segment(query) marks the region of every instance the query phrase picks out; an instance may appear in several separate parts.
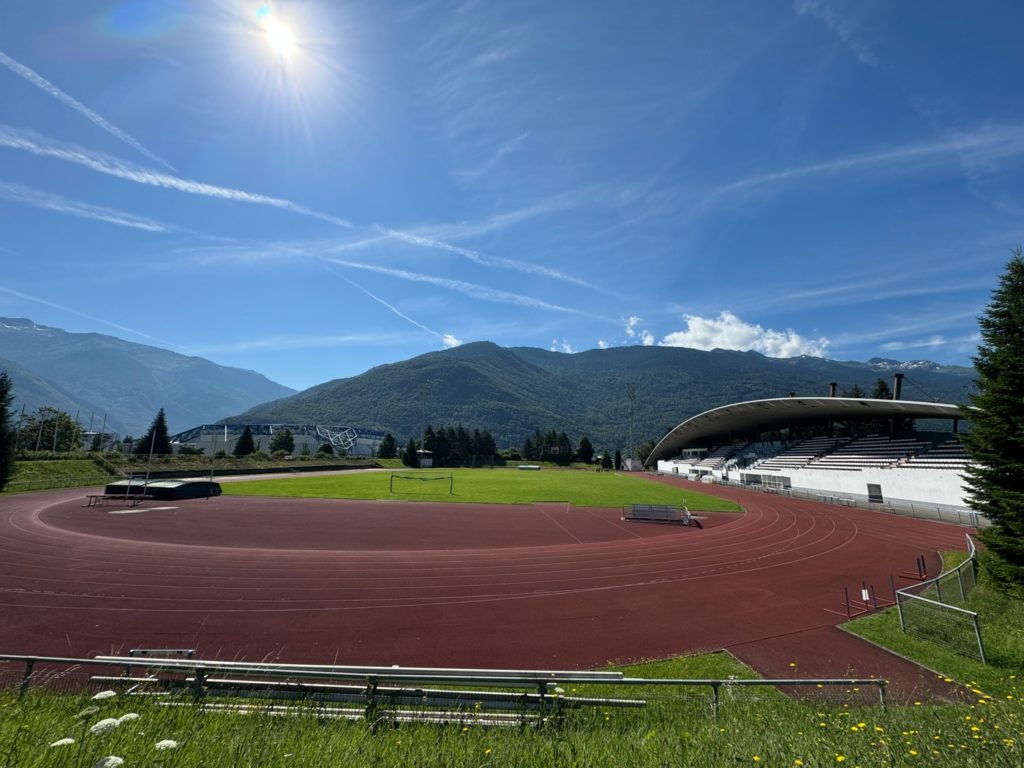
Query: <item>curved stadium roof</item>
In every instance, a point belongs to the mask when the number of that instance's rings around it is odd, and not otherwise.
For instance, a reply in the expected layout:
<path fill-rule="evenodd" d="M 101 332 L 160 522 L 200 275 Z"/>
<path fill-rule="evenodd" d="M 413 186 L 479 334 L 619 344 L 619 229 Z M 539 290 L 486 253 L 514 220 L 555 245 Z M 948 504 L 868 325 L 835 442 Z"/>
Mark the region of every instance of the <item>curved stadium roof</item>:
<path fill-rule="evenodd" d="M 769 430 L 785 426 L 791 421 L 830 417 L 840 421 L 856 418 L 880 418 L 894 416 L 909 418 L 953 419 L 962 417 L 961 406 L 943 403 L 834 397 L 785 397 L 742 402 L 719 407 L 694 416 L 678 425 L 664 436 L 646 460 L 645 466 L 653 466 L 658 460 L 670 458 L 686 447 L 707 447 L 712 443 L 724 443 L 730 434 Z"/>

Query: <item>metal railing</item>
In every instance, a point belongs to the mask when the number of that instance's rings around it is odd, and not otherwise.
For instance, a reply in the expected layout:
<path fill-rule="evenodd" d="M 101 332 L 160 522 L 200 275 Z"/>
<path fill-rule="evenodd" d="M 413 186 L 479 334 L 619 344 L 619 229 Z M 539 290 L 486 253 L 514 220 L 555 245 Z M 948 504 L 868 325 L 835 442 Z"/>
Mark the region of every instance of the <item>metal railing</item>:
<path fill-rule="evenodd" d="M 861 687 L 876 687 L 880 706 L 886 707 L 887 680 L 879 678 L 720 679 L 693 679 L 628 677 L 617 671 L 577 671 L 346 666 L 233 662 L 180 658 L 162 658 L 130 656 L 100 656 L 88 659 L 82 658 L 0 654 L 0 662 L 21 663 L 24 667 L 18 695 L 25 696 L 41 666 L 104 668 L 119 674 L 98 678 L 108 683 L 122 681 L 127 684 L 150 684 L 159 682 L 156 674 L 176 675 L 179 683 L 197 699 L 214 690 L 216 685 L 231 684 L 235 696 L 245 687 L 243 678 L 257 679 L 260 690 L 250 694 L 274 698 L 273 692 L 316 688 L 320 693 L 332 683 L 359 683 L 359 701 L 368 708 L 373 706 L 375 697 L 388 694 L 383 685 L 461 685 L 479 688 L 493 687 L 532 690 L 532 701 L 544 706 L 644 706 L 645 702 L 635 698 L 581 697 L 565 696 L 561 686 L 591 684 L 609 688 L 662 687 L 679 689 L 696 688 L 711 689 L 711 712 L 717 716 L 721 706 L 723 691 L 758 687 L 822 689 L 842 687 L 856 691 Z M 482 691 L 464 692 L 472 702 Z M 144 670 L 145 676 L 133 675 L 133 670 Z M 446 694 L 460 693 L 449 690 L 434 692 Z M 406 689 L 389 689 L 406 695 Z M 229 680 L 218 680 L 215 676 L 229 676 Z"/>
<path fill-rule="evenodd" d="M 896 602 L 902 631 L 947 647 L 961 654 L 986 662 L 985 649 L 978 614 L 965 608 L 967 597 L 977 583 L 977 551 L 973 540 L 967 535 L 968 557 L 960 564 L 936 577 L 895 591 Z"/>

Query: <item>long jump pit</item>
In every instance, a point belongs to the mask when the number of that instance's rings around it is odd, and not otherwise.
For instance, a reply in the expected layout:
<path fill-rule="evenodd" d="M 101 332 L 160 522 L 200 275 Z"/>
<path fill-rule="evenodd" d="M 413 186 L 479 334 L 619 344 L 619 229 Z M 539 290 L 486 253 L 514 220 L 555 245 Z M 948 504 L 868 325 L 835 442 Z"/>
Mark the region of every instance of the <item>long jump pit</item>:
<path fill-rule="evenodd" d="M 701 489 L 738 500 L 743 513 L 701 513 L 703 528 L 623 522 L 615 509 L 581 508 L 553 502 L 521 506 L 234 497 L 86 508 L 81 490 L 9 496 L 0 501 L 0 623 L 5 653 L 80 656 L 126 652 L 132 648 L 194 648 L 201 658 L 382 665 L 530 668 L 598 668 L 608 664 L 726 648 L 767 677 L 888 677 L 914 692 L 928 687 L 932 675 L 837 629 L 843 592 L 866 583 L 887 591 L 890 575 L 908 571 L 923 554 L 930 572 L 938 573 L 941 549 L 963 549 L 965 528 L 729 489 Z"/>

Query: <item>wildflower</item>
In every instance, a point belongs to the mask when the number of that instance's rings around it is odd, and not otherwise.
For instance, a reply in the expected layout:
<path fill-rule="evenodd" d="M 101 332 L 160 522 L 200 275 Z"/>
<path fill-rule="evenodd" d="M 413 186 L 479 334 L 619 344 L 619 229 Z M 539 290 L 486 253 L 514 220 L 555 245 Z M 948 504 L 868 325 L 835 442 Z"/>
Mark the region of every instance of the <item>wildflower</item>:
<path fill-rule="evenodd" d="M 118 720 L 119 724 L 139 719 L 140 716 L 136 713 L 130 712 L 121 716 Z"/>
<path fill-rule="evenodd" d="M 58 747 L 63 746 L 72 745 L 76 742 L 73 738 L 63 738 L 54 742 L 49 745 L 51 747 Z"/>
<path fill-rule="evenodd" d="M 760 762 L 761 759 L 760 756 L 756 755 L 755 754 L 752 758 L 753 762 L 758 763 L 756 762 Z"/>
<path fill-rule="evenodd" d="M 800 759 L 795 759 L 794 762 L 794 766 L 803 766 L 804 762 Z"/>
<path fill-rule="evenodd" d="M 489 755 L 492 753 L 492 749 L 491 748 L 487 748 L 484 752 L 485 755 Z"/>
<path fill-rule="evenodd" d="M 112 698 L 116 696 L 116 693 L 112 690 L 105 690 L 95 694 L 91 699 L 95 701 L 100 701 Z"/>
<path fill-rule="evenodd" d="M 124 765 L 124 760 L 120 757 L 111 755 L 102 758 L 94 764 L 94 768 L 119 768 Z"/>
<path fill-rule="evenodd" d="M 918 707 L 922 705 L 923 704 L 919 701 L 914 701 L 914 706 Z"/>
<path fill-rule="evenodd" d="M 790 662 L 789 665 L 790 668 L 794 668 L 798 665 L 794 662 Z"/>
<path fill-rule="evenodd" d="M 943 677 L 943 682 L 950 683 L 954 682 L 953 681 L 952 678 L 946 677 L 944 679 Z"/>
<path fill-rule="evenodd" d="M 845 756 L 841 754 L 837 754 L 835 758 L 837 763 L 840 763 L 845 761 L 846 760 Z"/>
<path fill-rule="evenodd" d="M 970 730 L 973 732 L 979 732 L 980 730 L 981 729 L 977 726 L 971 726 Z"/>
<path fill-rule="evenodd" d="M 884 731 L 884 727 L 878 725 L 874 725 L 874 730 L 879 733 L 885 732 Z"/>
<path fill-rule="evenodd" d="M 178 742 L 170 739 L 167 739 L 156 742 L 155 747 L 156 751 L 163 751 L 177 748 Z"/>
<path fill-rule="evenodd" d="M 105 718 L 93 725 L 89 730 L 90 733 L 100 735 L 111 732 L 117 728 L 120 723 L 118 719 L 114 718 Z"/>
<path fill-rule="evenodd" d="M 914 749 L 910 749 L 908 753 L 908 754 L 912 756 L 916 756 L 918 755 L 918 751 Z"/>

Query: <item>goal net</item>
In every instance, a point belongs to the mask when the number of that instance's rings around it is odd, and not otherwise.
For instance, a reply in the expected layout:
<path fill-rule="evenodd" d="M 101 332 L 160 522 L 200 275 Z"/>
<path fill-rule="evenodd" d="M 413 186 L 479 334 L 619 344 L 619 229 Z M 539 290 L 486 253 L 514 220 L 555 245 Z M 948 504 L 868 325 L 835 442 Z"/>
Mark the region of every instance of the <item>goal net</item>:
<path fill-rule="evenodd" d="M 419 497 L 450 496 L 454 494 L 454 486 L 453 475 L 449 474 L 415 473 L 391 473 L 389 481 L 389 493 L 399 495 L 415 496 Z"/>

